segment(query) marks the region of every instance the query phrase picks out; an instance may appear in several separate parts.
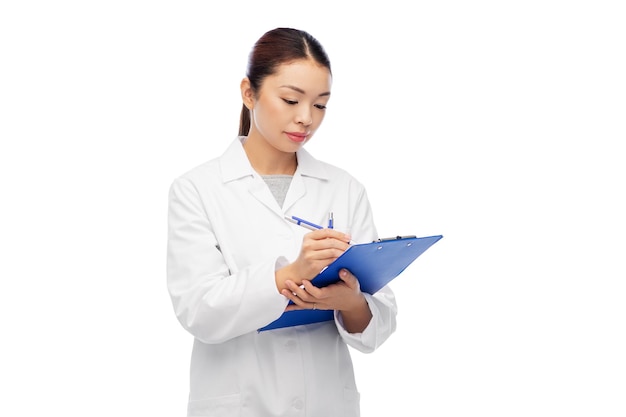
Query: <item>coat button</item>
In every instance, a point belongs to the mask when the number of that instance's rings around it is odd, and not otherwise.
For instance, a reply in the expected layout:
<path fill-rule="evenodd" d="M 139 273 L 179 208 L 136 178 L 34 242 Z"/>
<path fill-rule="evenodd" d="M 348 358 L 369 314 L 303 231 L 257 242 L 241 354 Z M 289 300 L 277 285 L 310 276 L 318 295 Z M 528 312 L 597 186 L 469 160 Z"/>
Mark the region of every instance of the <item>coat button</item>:
<path fill-rule="evenodd" d="M 292 404 L 295 409 L 300 410 L 303 408 L 304 404 L 303 400 L 299 398 L 294 399 L 294 400 Z"/>
<path fill-rule="evenodd" d="M 289 351 L 294 351 L 296 348 L 296 343 L 294 340 L 290 340 L 285 343 L 285 348 Z"/>

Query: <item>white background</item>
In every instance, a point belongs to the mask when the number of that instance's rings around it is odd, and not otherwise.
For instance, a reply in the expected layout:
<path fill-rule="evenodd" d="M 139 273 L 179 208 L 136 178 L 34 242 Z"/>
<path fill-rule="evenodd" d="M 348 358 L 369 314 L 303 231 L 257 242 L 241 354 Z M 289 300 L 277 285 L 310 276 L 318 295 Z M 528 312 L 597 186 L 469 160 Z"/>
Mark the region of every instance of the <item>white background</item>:
<path fill-rule="evenodd" d="M 307 29 L 325 45 L 334 67 L 333 95 L 324 125 L 308 146 L 315 156 L 345 168 L 367 185 L 380 234 L 445 235 L 393 284 L 400 308 L 397 333 L 373 355 L 353 353 L 364 416 L 626 416 L 626 333 L 625 205 L 626 15 L 615 1 L 500 1 L 375 2 L 127 1 L 5 1 L 0 7 L 0 252 L 1 298 L 0 416 L 184 416 L 191 338 L 176 321 L 165 286 L 167 188 L 176 176 L 223 151 L 237 132 L 240 105 L 239 87 L 250 47 L 263 32 L 281 25 Z"/>

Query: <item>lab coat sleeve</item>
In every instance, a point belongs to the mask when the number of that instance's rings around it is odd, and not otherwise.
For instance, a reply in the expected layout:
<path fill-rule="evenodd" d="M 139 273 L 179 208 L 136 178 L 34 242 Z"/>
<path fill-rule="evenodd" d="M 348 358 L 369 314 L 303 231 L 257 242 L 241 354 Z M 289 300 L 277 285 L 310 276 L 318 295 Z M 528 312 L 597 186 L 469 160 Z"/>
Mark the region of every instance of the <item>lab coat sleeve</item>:
<path fill-rule="evenodd" d="M 362 333 L 350 333 L 345 330 L 340 312 L 335 311 L 335 321 L 339 332 L 344 341 L 353 348 L 365 353 L 372 352 L 385 342 L 396 329 L 397 306 L 394 294 L 389 286 L 385 286 L 373 295 L 365 293 L 364 294 L 372 315 L 371 321 Z M 373 219 L 373 215 L 366 191 L 362 187 L 354 206 L 351 228 L 355 231 L 352 238 L 358 242 L 367 242 L 378 238 Z"/>
<path fill-rule="evenodd" d="M 397 308 L 394 295 L 390 288 L 385 286 L 374 295 L 364 293 L 368 305 L 372 314 L 372 318 L 365 330 L 361 333 L 350 333 L 345 330 L 340 312 L 335 311 L 335 318 L 340 335 L 348 345 L 364 353 L 370 353 L 374 351 L 385 342 L 396 329 L 396 322 Z"/>
<path fill-rule="evenodd" d="M 282 258 L 272 259 L 234 271 L 230 270 L 221 251 L 208 215 L 193 182 L 182 176 L 172 184 L 169 195 L 167 261 L 167 285 L 178 320 L 194 337 L 205 343 L 219 343 L 258 329 L 281 315 L 288 300 L 278 292 L 275 282 L 275 270 L 283 266 L 287 261 Z"/>

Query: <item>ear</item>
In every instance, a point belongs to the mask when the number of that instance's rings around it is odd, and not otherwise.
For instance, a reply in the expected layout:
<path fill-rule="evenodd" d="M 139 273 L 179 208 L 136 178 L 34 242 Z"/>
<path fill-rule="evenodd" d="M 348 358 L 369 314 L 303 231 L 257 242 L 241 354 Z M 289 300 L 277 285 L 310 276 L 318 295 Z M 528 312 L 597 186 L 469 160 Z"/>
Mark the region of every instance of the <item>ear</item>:
<path fill-rule="evenodd" d="M 246 77 L 241 81 L 240 86 L 241 93 L 243 104 L 251 111 L 254 107 L 255 99 L 255 95 L 250 83 L 250 80 Z"/>

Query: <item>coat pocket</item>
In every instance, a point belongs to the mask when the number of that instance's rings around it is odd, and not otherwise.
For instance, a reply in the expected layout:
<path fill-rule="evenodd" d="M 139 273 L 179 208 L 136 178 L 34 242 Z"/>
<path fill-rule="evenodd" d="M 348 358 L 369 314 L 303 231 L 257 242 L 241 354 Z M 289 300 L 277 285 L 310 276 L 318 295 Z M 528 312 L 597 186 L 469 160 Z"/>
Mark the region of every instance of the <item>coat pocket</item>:
<path fill-rule="evenodd" d="M 344 398 L 343 396 L 344 404 L 344 410 L 343 417 L 360 417 L 360 394 L 357 390 L 345 388 L 344 391 Z"/>
<path fill-rule="evenodd" d="M 188 404 L 188 417 L 239 417 L 241 413 L 241 394 L 234 394 L 229 395 L 196 400 L 190 400 Z"/>

